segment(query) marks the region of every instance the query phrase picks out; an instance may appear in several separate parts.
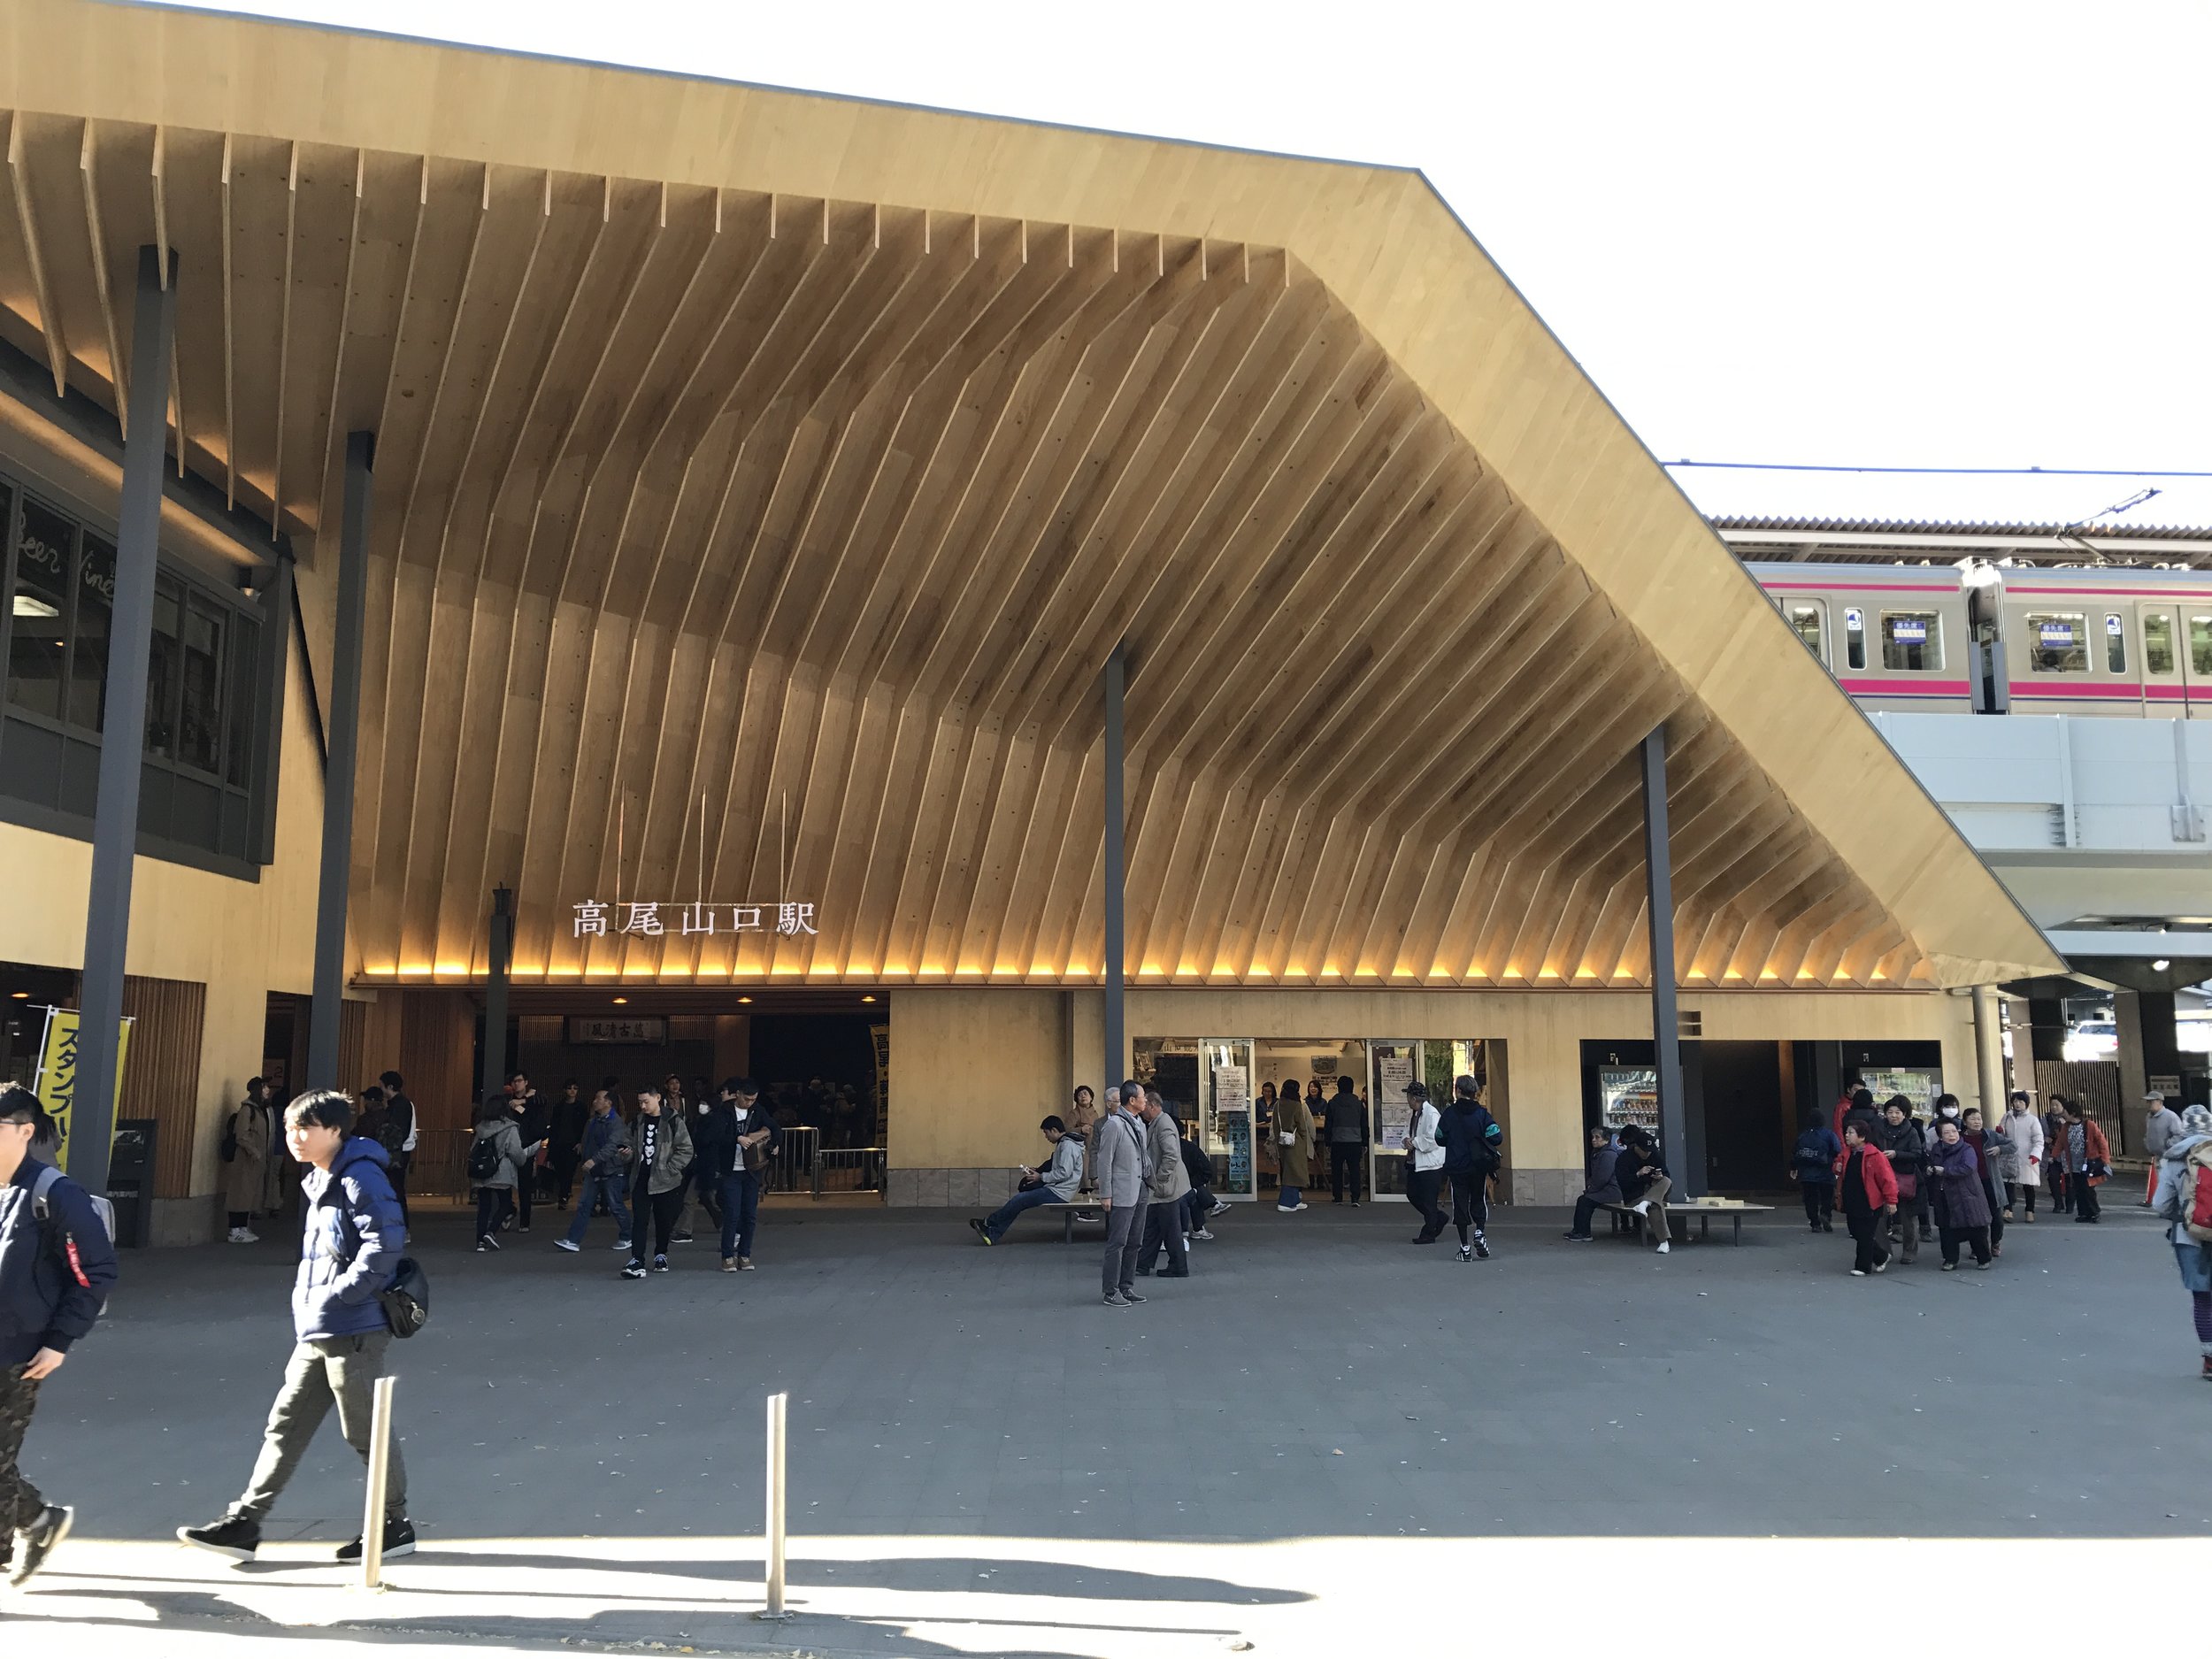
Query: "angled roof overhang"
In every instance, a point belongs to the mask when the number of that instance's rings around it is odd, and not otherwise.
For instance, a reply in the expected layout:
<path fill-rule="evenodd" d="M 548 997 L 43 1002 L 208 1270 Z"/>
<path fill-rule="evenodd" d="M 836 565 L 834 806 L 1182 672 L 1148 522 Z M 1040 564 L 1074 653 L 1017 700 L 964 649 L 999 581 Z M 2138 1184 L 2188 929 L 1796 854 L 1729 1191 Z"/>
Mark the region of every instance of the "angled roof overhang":
<path fill-rule="evenodd" d="M 0 0 L 0 337 L 111 411 L 135 248 L 163 236 L 180 254 L 173 439 L 184 469 L 306 545 L 334 523 L 344 433 L 373 429 L 378 454 L 353 912 L 363 972 L 407 980 L 480 972 L 486 889 L 518 889 L 519 975 L 1080 982 L 1100 972 L 1100 664 L 1118 641 L 1129 651 L 1130 972 L 1164 983 L 1633 984 L 1647 981 L 1634 748 L 1656 724 L 1670 731 L 1679 972 L 1687 983 L 1959 985 L 2057 969 L 2046 943 L 1424 179 L 1410 171 L 1302 160 L 199 14 L 42 0 Z M 572 905 L 626 898 L 811 901 L 819 933 L 574 935 Z M 328 539 L 302 588 L 327 606 Z"/>

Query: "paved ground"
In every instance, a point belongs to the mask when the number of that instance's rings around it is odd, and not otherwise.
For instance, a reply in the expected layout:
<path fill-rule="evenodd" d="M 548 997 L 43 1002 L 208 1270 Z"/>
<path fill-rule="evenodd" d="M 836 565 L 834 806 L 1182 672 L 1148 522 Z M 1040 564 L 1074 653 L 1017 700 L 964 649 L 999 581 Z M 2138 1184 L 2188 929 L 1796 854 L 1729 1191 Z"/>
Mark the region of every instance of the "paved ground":
<path fill-rule="evenodd" d="M 2212 1411 L 2170 1255 L 2139 1214 L 2014 1229 L 1994 1271 L 1847 1278 L 1848 1244 L 1776 1221 L 1660 1260 L 1627 1243 L 1562 1244 L 1557 1212 L 1526 1213 L 1494 1229 L 1495 1259 L 1467 1267 L 1408 1244 L 1410 1214 L 1389 1204 L 1289 1217 L 1240 1208 L 1183 1280 L 1125 1312 L 1096 1305 L 1096 1247 L 1063 1248 L 1033 1218 L 988 1251 L 944 1212 L 772 1211 L 754 1274 L 726 1276 L 695 1245 L 669 1276 L 622 1282 L 605 1226 L 582 1257 L 555 1253 L 546 1226 L 494 1257 L 471 1254 L 457 1218 L 430 1219 L 421 1242 L 436 1292 L 436 1324 L 403 1353 L 399 1409 L 426 1551 L 393 1570 L 402 1591 L 364 1609 L 304 1541 L 349 1536 L 358 1514 L 358 1467 L 330 1431 L 279 1514 L 287 1548 L 243 1572 L 163 1543 L 175 1525 L 214 1515 L 242 1483 L 287 1346 L 285 1251 L 275 1244 L 136 1256 L 110 1317 L 49 1391 L 26 1467 L 80 1512 L 80 1539 L 12 1611 L 44 1615 L 50 1637 L 85 1618 L 250 1632 L 322 1624 L 732 1647 L 757 1639 L 762 1396 L 789 1390 L 794 1584 L 814 1609 L 800 1628 L 812 1652 L 1185 1653 L 1249 1639 L 1282 1651 L 1405 1601 L 1394 1581 L 1431 1548 L 1515 1562 L 1570 1627 L 1593 1537 L 1671 1552 L 1730 1606 L 1755 1601 L 1732 1557 L 1818 1537 L 2170 1540 L 2126 1547 L 2155 1560 L 2212 1527 L 2203 1433 Z M 2065 1548 L 2018 1544 L 2008 1567 Z"/>

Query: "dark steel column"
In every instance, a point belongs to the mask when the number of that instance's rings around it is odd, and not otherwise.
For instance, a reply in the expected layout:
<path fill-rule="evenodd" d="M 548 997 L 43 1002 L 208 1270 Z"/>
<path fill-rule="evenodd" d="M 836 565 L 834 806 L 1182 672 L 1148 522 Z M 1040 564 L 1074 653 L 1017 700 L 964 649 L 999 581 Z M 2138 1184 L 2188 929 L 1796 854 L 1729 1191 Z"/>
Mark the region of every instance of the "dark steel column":
<path fill-rule="evenodd" d="M 1663 1151 L 1674 1180 L 1674 1198 L 1688 1199 L 1702 1186 L 1701 1171 L 1693 1168 L 1687 1126 L 1678 1015 L 1670 837 L 1668 823 L 1665 732 L 1663 725 L 1648 734 L 1640 748 L 1655 1051 Z"/>
<path fill-rule="evenodd" d="M 260 725 L 255 735 L 253 781 L 255 805 L 251 856 L 264 865 L 274 862 L 279 791 L 289 655 L 295 627 L 294 558 L 288 546 L 280 550 L 260 604 L 260 658 L 256 695 Z"/>
<path fill-rule="evenodd" d="M 172 255 L 165 286 L 161 250 L 147 245 L 139 253 L 109 648 L 81 1002 L 78 1064 L 71 1115 L 68 1171 L 88 1191 L 105 1193 L 119 1080 L 116 1067 L 137 833 L 173 341 L 176 265 Z"/>
<path fill-rule="evenodd" d="M 1107 661 L 1103 678 L 1104 723 L 1104 1068 L 1110 1086 L 1122 1082 L 1125 1071 L 1125 974 L 1124 723 L 1125 659 L 1122 647 L 1118 644 Z"/>
<path fill-rule="evenodd" d="M 513 894 L 503 886 L 495 890 L 490 922 L 488 965 L 479 1098 L 498 1092 L 506 1081 L 506 1035 L 508 1018 L 508 994 L 514 933 Z"/>
<path fill-rule="evenodd" d="M 317 927 L 307 1087 L 311 1089 L 337 1088 L 360 695 L 366 550 L 373 458 L 374 435 L 365 431 L 348 434 L 340 545 Z"/>

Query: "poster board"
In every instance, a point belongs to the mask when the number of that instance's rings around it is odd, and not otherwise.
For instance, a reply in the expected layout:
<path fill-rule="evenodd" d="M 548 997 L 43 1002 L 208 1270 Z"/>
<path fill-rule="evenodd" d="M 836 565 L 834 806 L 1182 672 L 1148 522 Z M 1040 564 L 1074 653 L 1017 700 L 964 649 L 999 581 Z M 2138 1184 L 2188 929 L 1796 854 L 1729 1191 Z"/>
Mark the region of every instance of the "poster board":
<path fill-rule="evenodd" d="M 1376 1064 L 1376 1110 L 1378 1115 L 1380 1148 L 1385 1151 L 1402 1153 L 1406 1149 L 1411 1118 L 1410 1106 L 1404 1091 L 1414 1079 L 1414 1061 L 1410 1051 L 1378 1056 Z"/>

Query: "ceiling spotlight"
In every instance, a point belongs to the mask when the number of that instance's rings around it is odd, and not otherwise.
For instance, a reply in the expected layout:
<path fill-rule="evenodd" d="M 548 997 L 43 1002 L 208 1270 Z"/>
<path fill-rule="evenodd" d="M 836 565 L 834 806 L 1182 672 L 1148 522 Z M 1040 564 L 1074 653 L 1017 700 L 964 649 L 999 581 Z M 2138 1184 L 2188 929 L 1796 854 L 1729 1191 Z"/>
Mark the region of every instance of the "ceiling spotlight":
<path fill-rule="evenodd" d="M 864 1003 L 873 1003 L 877 1000 L 874 995 L 870 994 L 862 995 L 860 1000 Z"/>
<path fill-rule="evenodd" d="M 2169 969 L 2171 962 L 2167 958 L 2157 958 L 2151 963 L 2152 971 L 2162 972 Z"/>
<path fill-rule="evenodd" d="M 27 1000 L 30 994 L 27 991 L 19 990 L 11 994 L 12 1000 Z"/>
<path fill-rule="evenodd" d="M 741 995 L 737 998 L 737 1002 L 741 1004 L 748 1004 L 753 1002 L 753 998 L 749 995 Z"/>
<path fill-rule="evenodd" d="M 629 1000 L 626 996 L 617 995 L 611 1000 L 614 1005 L 626 1005 Z"/>

